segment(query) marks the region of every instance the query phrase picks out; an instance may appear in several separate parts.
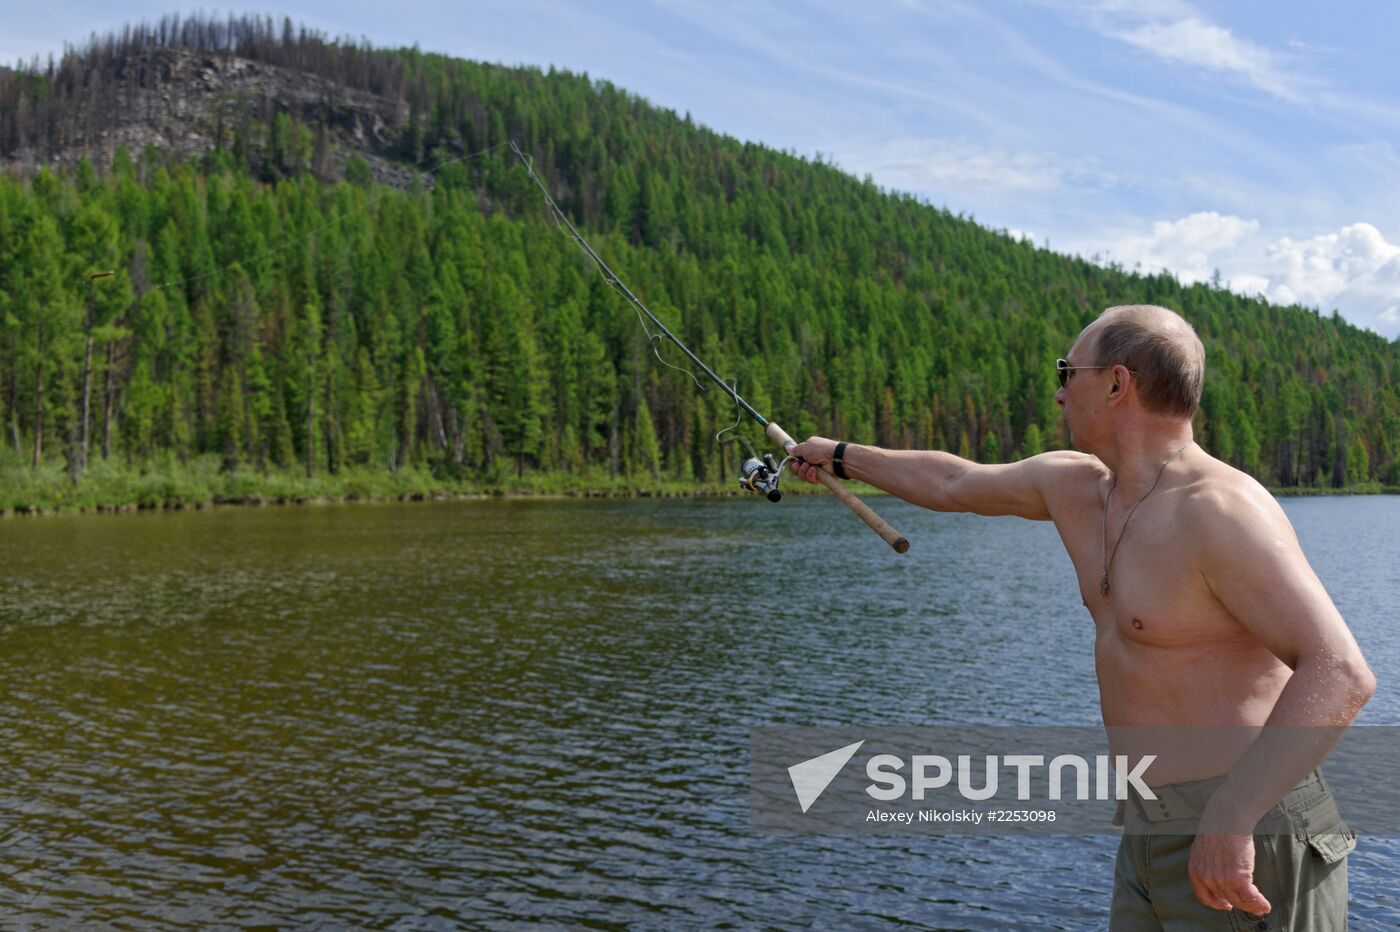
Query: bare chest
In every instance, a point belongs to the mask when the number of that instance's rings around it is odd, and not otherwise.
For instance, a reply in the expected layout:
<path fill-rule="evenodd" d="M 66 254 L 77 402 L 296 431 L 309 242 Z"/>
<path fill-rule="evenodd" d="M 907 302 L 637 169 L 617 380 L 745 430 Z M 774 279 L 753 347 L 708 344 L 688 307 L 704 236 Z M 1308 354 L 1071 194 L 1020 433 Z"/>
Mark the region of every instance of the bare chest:
<path fill-rule="evenodd" d="M 1106 534 L 1103 507 L 1097 496 L 1091 496 L 1072 513 L 1055 519 L 1076 571 L 1083 600 L 1102 635 L 1112 633 L 1121 641 L 1152 646 L 1193 646 L 1241 635 L 1246 632 L 1213 595 L 1201 574 L 1191 542 L 1174 515 L 1174 503 L 1170 496 L 1144 501 L 1126 522 L 1127 510 L 1112 509 L 1108 512 Z"/>

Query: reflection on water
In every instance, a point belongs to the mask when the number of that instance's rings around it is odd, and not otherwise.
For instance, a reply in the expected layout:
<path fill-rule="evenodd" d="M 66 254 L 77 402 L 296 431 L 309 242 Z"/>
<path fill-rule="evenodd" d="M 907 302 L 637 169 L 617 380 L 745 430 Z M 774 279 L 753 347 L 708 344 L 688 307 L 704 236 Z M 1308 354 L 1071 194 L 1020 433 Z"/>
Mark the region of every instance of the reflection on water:
<path fill-rule="evenodd" d="M 1112 837 L 759 837 L 748 830 L 746 742 L 753 724 L 1093 723 L 1097 717 L 1089 621 L 1052 527 L 1013 520 L 936 515 L 885 500 L 880 507 L 915 545 L 897 558 L 835 502 L 803 497 L 772 506 L 760 501 L 508 501 L 61 517 L 0 522 L 0 910 L 21 924 L 286 925 L 424 928 L 537 922 L 675 924 L 1102 928 L 1115 851 Z M 1304 544 L 1383 682 L 1364 720 L 1396 723 L 1399 655 L 1387 628 L 1399 595 L 1400 498 L 1286 501 Z M 1365 839 L 1352 860 L 1353 911 L 1360 927 L 1393 926 L 1400 852 L 1390 839 Z"/>

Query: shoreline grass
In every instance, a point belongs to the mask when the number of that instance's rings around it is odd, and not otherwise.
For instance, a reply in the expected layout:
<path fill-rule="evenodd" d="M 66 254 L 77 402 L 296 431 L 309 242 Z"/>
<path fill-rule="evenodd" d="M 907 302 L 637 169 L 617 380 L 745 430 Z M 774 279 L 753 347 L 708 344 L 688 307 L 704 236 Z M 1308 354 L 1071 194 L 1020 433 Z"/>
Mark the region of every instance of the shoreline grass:
<path fill-rule="evenodd" d="M 703 482 L 643 477 L 610 477 L 605 469 L 596 469 L 583 473 L 528 473 L 522 478 L 508 471 L 468 478 L 443 477 L 421 466 L 394 472 L 386 470 L 352 469 L 307 477 L 302 471 L 286 470 L 259 471 L 250 467 L 226 473 L 215 455 L 182 462 L 170 459 L 140 467 L 96 461 L 75 486 L 62 463 L 48 463 L 36 470 L 15 461 L 0 462 L 0 516 L 191 509 L 231 505 L 259 505 L 512 497 L 701 497 L 745 495 L 734 480 Z M 815 490 L 791 478 L 784 485 L 785 494 L 801 494 Z"/>
<path fill-rule="evenodd" d="M 309 477 L 294 471 L 223 470 L 217 456 L 205 456 L 186 462 L 170 459 L 137 467 L 97 460 L 75 486 L 60 463 L 45 464 L 37 470 L 12 460 L 0 464 L 0 516 L 201 508 L 214 506 L 515 497 L 707 497 L 747 495 L 731 477 L 720 483 L 663 478 L 611 476 L 599 468 L 580 473 L 531 473 L 520 478 L 509 472 L 461 479 L 439 476 L 422 467 L 398 471 L 355 469 Z M 1277 496 L 1400 494 L 1400 487 L 1373 484 L 1342 489 L 1276 488 L 1269 490 Z M 786 476 L 783 488 L 785 495 L 823 493 L 822 489 Z M 872 487 L 856 482 L 852 490 L 862 495 L 885 494 Z"/>

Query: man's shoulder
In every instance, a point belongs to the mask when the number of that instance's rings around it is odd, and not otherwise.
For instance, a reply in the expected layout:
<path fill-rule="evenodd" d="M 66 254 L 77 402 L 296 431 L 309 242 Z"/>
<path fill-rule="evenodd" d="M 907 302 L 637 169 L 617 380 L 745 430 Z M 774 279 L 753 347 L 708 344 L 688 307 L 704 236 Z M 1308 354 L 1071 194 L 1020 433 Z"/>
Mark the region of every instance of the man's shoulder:
<path fill-rule="evenodd" d="M 1072 450 L 1059 450 L 1043 453 L 1033 457 L 1027 461 L 1038 464 L 1043 469 L 1057 473 L 1085 475 L 1094 474 L 1107 476 L 1107 469 L 1097 456 Z"/>
<path fill-rule="evenodd" d="M 1109 477 L 1109 471 L 1099 458 L 1094 455 L 1071 450 L 1060 450 L 1041 454 L 1028 461 L 1034 464 L 1045 482 L 1063 491 L 1073 487 L 1096 488 L 1098 483 Z"/>
<path fill-rule="evenodd" d="M 1266 488 L 1250 475 L 1213 457 L 1207 457 L 1194 470 L 1179 499 L 1178 518 L 1202 541 L 1229 541 L 1243 535 L 1274 533 L 1291 526 L 1278 502 Z"/>
<path fill-rule="evenodd" d="M 1077 509 L 1101 498 L 1101 489 L 1111 476 L 1107 468 L 1095 455 L 1069 450 L 1042 453 L 1026 462 L 1033 463 L 1037 472 L 1036 480 L 1051 516 L 1059 514 L 1062 508 Z"/>

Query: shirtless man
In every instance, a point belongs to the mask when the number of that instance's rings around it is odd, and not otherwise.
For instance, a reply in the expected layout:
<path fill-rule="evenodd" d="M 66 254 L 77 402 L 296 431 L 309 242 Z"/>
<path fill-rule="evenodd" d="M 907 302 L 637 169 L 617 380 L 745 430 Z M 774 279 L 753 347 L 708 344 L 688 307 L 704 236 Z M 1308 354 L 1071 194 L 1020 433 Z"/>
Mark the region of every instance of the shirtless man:
<path fill-rule="evenodd" d="M 1172 805 L 1200 807 L 1189 835 L 1122 838 L 1111 914 L 1113 929 L 1212 928 L 1345 928 L 1345 854 L 1355 843 L 1326 796 L 1334 836 L 1285 837 L 1297 850 L 1252 835 L 1260 818 L 1280 807 L 1304 827 L 1327 787 L 1315 770 L 1333 743 L 1374 692 L 1375 680 L 1349 630 L 1304 556 L 1289 521 L 1273 497 L 1256 480 L 1207 454 L 1193 442 L 1192 424 L 1204 377 L 1204 348 L 1189 324 L 1170 310 L 1153 306 L 1112 307 L 1084 330 L 1057 368 L 1061 385 L 1056 395 L 1075 451 L 1050 452 L 1010 464 L 982 465 L 939 451 L 903 451 L 845 444 L 817 436 L 793 447 L 799 475 L 814 483 L 816 468 L 868 483 L 928 509 L 1054 521 L 1075 568 L 1084 602 L 1096 625 L 1095 654 L 1103 720 L 1111 736 L 1119 726 L 1223 726 L 1199 742 L 1211 753 L 1169 761 L 1147 781 L 1171 789 Z M 1267 729 L 1263 726 L 1320 726 L 1317 740 L 1296 740 L 1311 729 Z M 1257 857 L 1277 860 L 1270 870 L 1255 870 Z"/>

